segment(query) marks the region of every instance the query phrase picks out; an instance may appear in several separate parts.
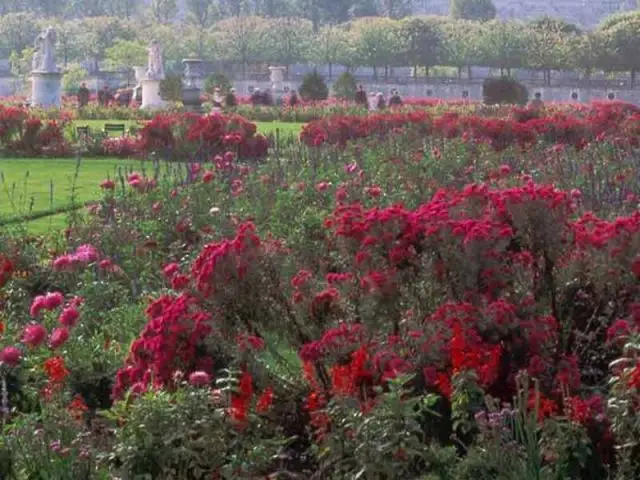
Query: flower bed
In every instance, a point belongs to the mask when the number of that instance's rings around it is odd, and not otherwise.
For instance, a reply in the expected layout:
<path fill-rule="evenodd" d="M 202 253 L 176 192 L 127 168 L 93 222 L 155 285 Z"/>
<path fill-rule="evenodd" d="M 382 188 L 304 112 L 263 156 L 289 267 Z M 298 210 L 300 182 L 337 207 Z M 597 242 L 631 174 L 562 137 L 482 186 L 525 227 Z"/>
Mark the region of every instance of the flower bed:
<path fill-rule="evenodd" d="M 640 220 L 635 115 L 633 108 L 611 104 L 580 109 L 555 105 L 541 113 L 501 107 L 472 115 L 400 112 L 326 125 L 337 148 L 294 147 L 263 162 L 248 162 L 239 154 L 237 138 L 254 138 L 255 129 L 239 117 L 158 116 L 140 134 L 147 152 L 185 154 L 183 162 L 103 180 L 104 197 L 90 207 L 89 217 L 71 223 L 64 237 L 49 243 L 27 237 L 0 242 L 1 327 L 0 374 L 7 378 L 2 406 L 13 426 L 5 436 L 7 454 L 23 471 L 124 476 L 199 478 L 259 478 L 289 472 L 304 478 L 423 478 L 464 479 L 521 477 L 587 479 L 639 477 L 635 440 L 640 432 Z M 523 136 L 517 126 L 526 124 L 536 137 Z M 211 162 L 197 162 L 200 147 Z"/>

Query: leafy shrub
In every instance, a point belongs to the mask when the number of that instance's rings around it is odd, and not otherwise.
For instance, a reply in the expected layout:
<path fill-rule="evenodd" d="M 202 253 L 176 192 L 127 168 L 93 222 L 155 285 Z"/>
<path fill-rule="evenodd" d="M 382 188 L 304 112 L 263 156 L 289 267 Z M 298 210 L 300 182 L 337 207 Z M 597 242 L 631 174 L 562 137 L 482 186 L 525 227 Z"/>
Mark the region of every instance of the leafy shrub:
<path fill-rule="evenodd" d="M 302 83 L 299 89 L 299 92 L 303 100 L 312 101 L 326 100 L 329 95 L 329 91 L 323 77 L 316 71 L 315 71 L 304 76 Z"/>
<path fill-rule="evenodd" d="M 160 83 L 160 95 L 162 99 L 166 101 L 177 102 L 181 102 L 183 97 L 182 92 L 183 84 L 181 75 L 167 75 Z"/>
<path fill-rule="evenodd" d="M 349 72 L 343 72 L 336 80 L 332 87 L 335 97 L 344 100 L 350 101 L 354 101 L 356 96 L 357 84 L 355 77 Z"/>
<path fill-rule="evenodd" d="M 212 94 L 215 88 L 219 87 L 222 93 L 228 92 L 232 87 L 232 83 L 226 75 L 222 73 L 217 73 L 207 76 L 204 82 L 204 89 L 207 93 Z"/>
<path fill-rule="evenodd" d="M 484 103 L 488 105 L 507 104 L 511 104 L 526 105 L 529 97 L 527 87 L 510 77 L 502 77 L 500 78 L 486 78 L 483 84 L 483 93 Z"/>

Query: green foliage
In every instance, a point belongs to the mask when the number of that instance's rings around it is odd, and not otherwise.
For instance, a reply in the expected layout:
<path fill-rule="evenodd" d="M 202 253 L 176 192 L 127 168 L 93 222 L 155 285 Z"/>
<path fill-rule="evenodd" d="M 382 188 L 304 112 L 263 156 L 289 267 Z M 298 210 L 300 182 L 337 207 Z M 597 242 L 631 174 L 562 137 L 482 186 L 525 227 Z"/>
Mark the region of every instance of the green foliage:
<path fill-rule="evenodd" d="M 484 103 L 488 105 L 507 104 L 511 104 L 526 105 L 528 101 L 528 92 L 525 86 L 520 83 L 516 80 L 510 77 L 502 77 L 500 78 L 486 78 L 483 84 L 483 93 Z"/>
<path fill-rule="evenodd" d="M 348 72 L 343 72 L 336 80 L 332 86 L 333 92 L 336 98 L 352 101 L 356 98 L 355 97 L 357 88 L 357 83 L 355 78 L 352 74 Z"/>
<path fill-rule="evenodd" d="M 141 41 L 137 40 L 129 41 L 131 40 L 116 39 L 112 46 L 108 47 L 105 51 L 105 58 L 112 68 L 119 69 L 124 69 L 131 70 L 135 66 L 142 66 L 146 65 L 147 59 L 147 47 Z"/>
<path fill-rule="evenodd" d="M 450 5 L 450 12 L 452 17 L 458 19 L 482 21 L 487 21 L 496 17 L 496 9 L 492 1 L 493 0 L 451 0 Z"/>
<path fill-rule="evenodd" d="M 178 102 L 182 102 L 182 90 L 183 86 L 182 81 L 182 77 L 179 75 L 167 75 L 165 79 L 160 82 L 160 95 L 163 100 L 167 101 Z"/>
<path fill-rule="evenodd" d="M 68 94 L 75 94 L 80 86 L 82 82 L 88 78 L 88 72 L 81 65 L 77 64 L 71 64 L 66 70 L 63 77 L 62 86 L 64 92 Z"/>
<path fill-rule="evenodd" d="M 322 76 L 317 72 L 308 73 L 303 79 L 299 91 L 300 96 L 305 100 L 314 100 L 312 101 L 326 100 L 329 95 L 329 90 Z"/>
<path fill-rule="evenodd" d="M 218 86 L 221 90 L 221 93 L 226 93 L 232 88 L 232 84 L 228 77 L 223 73 L 216 73 L 211 75 L 207 76 L 204 82 L 204 90 L 209 93 L 213 93 L 214 89 Z"/>

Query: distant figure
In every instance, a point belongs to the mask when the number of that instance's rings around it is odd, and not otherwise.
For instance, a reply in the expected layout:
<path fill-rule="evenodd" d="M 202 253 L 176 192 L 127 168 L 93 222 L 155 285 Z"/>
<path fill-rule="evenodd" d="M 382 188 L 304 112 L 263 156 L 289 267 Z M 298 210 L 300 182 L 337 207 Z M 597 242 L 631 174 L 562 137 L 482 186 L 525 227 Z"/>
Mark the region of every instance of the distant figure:
<path fill-rule="evenodd" d="M 391 97 L 389 101 L 389 106 L 392 107 L 400 107 L 404 104 L 397 90 L 394 90 Z"/>
<path fill-rule="evenodd" d="M 363 86 L 359 85 L 357 88 L 355 96 L 355 101 L 357 105 L 360 105 L 368 108 L 368 105 L 367 94 Z"/>
<path fill-rule="evenodd" d="M 262 105 L 263 99 L 262 93 L 260 89 L 261 88 L 256 88 L 251 95 L 250 100 L 250 101 L 253 106 L 257 106 Z"/>
<path fill-rule="evenodd" d="M 77 97 L 78 101 L 78 105 L 80 109 L 88 105 L 90 96 L 90 92 L 86 85 L 86 83 L 82 83 L 78 91 Z"/>
<path fill-rule="evenodd" d="M 213 97 L 213 109 L 219 111 L 222 109 L 222 102 L 223 100 L 220 89 L 219 87 L 215 87 Z"/>
<path fill-rule="evenodd" d="M 299 103 L 299 99 L 296 91 L 294 90 L 292 90 L 289 97 L 289 107 L 293 108 L 297 106 Z"/>
<path fill-rule="evenodd" d="M 110 90 L 108 85 L 105 85 L 102 90 L 98 93 L 98 101 L 101 106 L 109 106 L 109 105 L 113 99 L 113 96 Z"/>
<path fill-rule="evenodd" d="M 235 88 L 231 88 L 229 92 L 227 94 L 225 100 L 225 106 L 228 108 L 232 108 L 237 106 L 237 103 L 236 92 Z"/>
<path fill-rule="evenodd" d="M 117 104 L 121 107 L 127 107 L 131 101 L 132 96 L 132 92 L 128 89 L 125 88 L 118 90 L 114 98 Z"/>
<path fill-rule="evenodd" d="M 540 109 L 544 107 L 544 103 L 541 98 L 541 94 L 540 92 L 536 92 L 534 96 L 534 98 L 529 104 L 530 107 L 536 109 Z"/>
<path fill-rule="evenodd" d="M 269 90 L 265 90 L 262 94 L 261 96 L 262 102 L 261 104 L 265 106 L 272 106 L 273 104 L 273 98 Z"/>
<path fill-rule="evenodd" d="M 386 102 L 384 96 L 382 92 L 380 92 L 377 94 L 377 98 L 376 109 L 378 110 L 382 110 L 386 109 Z"/>

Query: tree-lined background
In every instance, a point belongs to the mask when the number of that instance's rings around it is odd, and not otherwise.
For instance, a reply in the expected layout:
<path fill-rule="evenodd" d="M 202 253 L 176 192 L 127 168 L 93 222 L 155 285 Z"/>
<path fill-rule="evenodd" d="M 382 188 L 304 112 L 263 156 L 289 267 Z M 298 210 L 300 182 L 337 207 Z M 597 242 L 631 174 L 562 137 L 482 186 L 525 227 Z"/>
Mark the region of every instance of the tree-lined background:
<path fill-rule="evenodd" d="M 633 79 L 640 66 L 640 11 L 618 14 L 607 18 L 595 30 L 585 31 L 560 19 L 544 18 L 528 22 L 495 20 L 496 11 L 490 0 L 452 0 L 450 16 L 412 16 L 409 0 L 186 0 L 181 9 L 175 0 L 153 0 L 148 3 L 132 0 L 5 0 L 0 5 L 0 57 L 10 58 L 14 74 L 25 74 L 29 71 L 34 37 L 43 27 L 52 24 L 58 29 L 58 63 L 80 76 L 81 68 L 126 69 L 146 63 L 146 47 L 152 38 L 162 43 L 168 70 L 179 70 L 182 58 L 197 56 L 207 61 L 236 65 L 238 74 L 245 74 L 250 66 L 261 64 L 303 64 L 343 65 L 352 70 L 372 66 L 376 75 L 383 77 L 394 67 L 413 66 L 417 75 L 433 75 L 437 68 L 447 67 L 453 75 L 468 76 L 471 72 L 470 66 L 489 66 L 507 73 L 513 68 L 526 68 L 541 71 L 549 82 L 553 70 L 576 70 L 588 77 L 593 71 L 630 72 Z"/>

